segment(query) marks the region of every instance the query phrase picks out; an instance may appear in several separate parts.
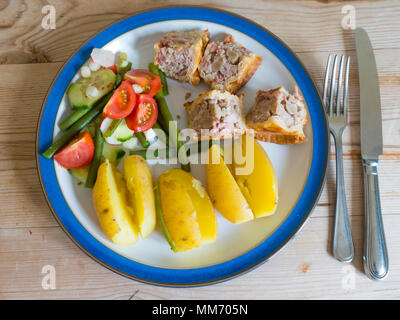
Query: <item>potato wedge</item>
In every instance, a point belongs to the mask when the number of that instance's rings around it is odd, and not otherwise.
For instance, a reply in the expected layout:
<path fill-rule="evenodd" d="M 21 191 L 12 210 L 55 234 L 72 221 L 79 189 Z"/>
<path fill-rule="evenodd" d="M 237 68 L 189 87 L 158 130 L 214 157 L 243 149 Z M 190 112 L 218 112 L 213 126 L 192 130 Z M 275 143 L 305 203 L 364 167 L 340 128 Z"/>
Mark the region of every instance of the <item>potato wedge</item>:
<path fill-rule="evenodd" d="M 127 185 L 128 193 L 128 200 L 130 204 L 134 209 L 135 215 L 135 222 L 139 229 L 142 238 L 149 236 L 154 229 L 156 224 L 156 220 L 155 201 L 154 197 L 152 176 L 149 168 L 144 158 L 136 155 L 132 155 L 124 158 L 123 163 L 124 177 Z"/>
<path fill-rule="evenodd" d="M 240 140 L 235 141 L 234 148 L 238 148 L 241 152 L 245 161 L 239 165 L 237 157 L 233 157 L 234 161 L 234 172 L 236 181 L 242 193 L 248 202 L 253 213 L 256 218 L 274 214 L 277 206 L 278 196 L 277 179 L 271 162 L 263 147 L 253 138 L 249 136 L 242 136 Z"/>
<path fill-rule="evenodd" d="M 245 222 L 253 219 L 254 217 L 249 205 L 247 201 L 243 195 L 230 170 L 225 163 L 222 155 L 220 146 L 217 144 L 213 144 L 209 150 L 209 160 L 207 165 L 206 163 L 206 175 L 208 191 L 213 204 L 218 211 L 227 219 L 231 222 L 236 224 Z"/>
<path fill-rule="evenodd" d="M 178 251 L 185 251 L 201 246 L 201 232 L 197 220 L 196 211 L 192 201 L 186 189 L 182 183 L 176 179 L 167 171 L 160 176 L 158 180 L 161 204 L 162 212 L 166 227 Z"/>
<path fill-rule="evenodd" d="M 190 197 L 193 203 L 194 207 L 196 211 L 197 223 L 198 223 L 201 235 L 201 243 L 204 244 L 211 243 L 215 241 L 217 236 L 217 222 L 216 217 L 212 203 L 205 189 L 199 180 L 195 179 L 192 175 L 187 172 L 180 169 L 172 169 L 168 171 L 168 175 L 172 177 L 181 183 Z"/>
<path fill-rule="evenodd" d="M 134 222 L 134 213 L 133 208 L 129 206 L 127 199 L 127 190 L 125 182 L 121 173 L 108 161 L 100 165 L 95 185 L 93 189 L 93 201 L 100 222 L 103 229 L 112 242 L 118 245 L 125 246 L 131 245 L 137 242 L 138 238 L 138 229 Z"/>

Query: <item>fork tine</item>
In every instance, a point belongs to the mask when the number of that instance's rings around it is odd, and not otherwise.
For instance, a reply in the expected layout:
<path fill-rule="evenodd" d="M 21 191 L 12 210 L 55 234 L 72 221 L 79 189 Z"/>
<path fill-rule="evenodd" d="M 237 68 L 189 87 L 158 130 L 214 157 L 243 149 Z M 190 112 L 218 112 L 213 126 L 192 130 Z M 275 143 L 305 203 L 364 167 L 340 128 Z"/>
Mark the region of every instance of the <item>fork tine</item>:
<path fill-rule="evenodd" d="M 348 86 L 349 76 L 350 60 L 350 56 L 348 56 L 347 59 L 346 63 L 346 67 L 344 81 L 344 87 L 343 98 L 344 114 L 347 120 L 348 114 Z"/>
<path fill-rule="evenodd" d="M 327 99 L 329 80 L 329 76 L 331 60 L 331 55 L 329 55 L 328 58 L 326 66 L 324 83 L 323 92 L 323 105 L 327 113 L 329 110 L 329 108 L 327 104 Z"/>
<path fill-rule="evenodd" d="M 332 72 L 331 77 L 330 99 L 329 106 L 329 116 L 332 116 L 333 114 L 333 108 L 335 93 L 336 79 L 337 61 L 337 55 L 335 55 L 334 59 Z"/>
<path fill-rule="evenodd" d="M 344 59 L 344 55 L 341 55 L 339 67 L 339 71 L 337 88 L 336 101 L 336 114 L 337 116 L 341 115 L 342 112 L 341 107 L 342 105 L 341 100 L 343 88 L 342 79 L 343 81 L 343 75 Z"/>

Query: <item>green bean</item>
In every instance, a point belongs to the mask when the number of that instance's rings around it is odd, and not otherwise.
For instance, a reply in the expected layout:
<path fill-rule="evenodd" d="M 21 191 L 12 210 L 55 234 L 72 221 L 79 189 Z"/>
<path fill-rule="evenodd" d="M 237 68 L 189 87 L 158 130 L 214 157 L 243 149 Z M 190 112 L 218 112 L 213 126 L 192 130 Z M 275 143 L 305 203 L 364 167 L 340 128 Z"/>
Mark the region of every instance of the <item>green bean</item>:
<path fill-rule="evenodd" d="M 122 82 L 123 78 L 121 75 L 122 74 L 117 74 L 116 77 L 115 81 L 114 88 L 117 88 L 120 84 Z"/>
<path fill-rule="evenodd" d="M 174 144 L 177 148 L 178 154 L 178 159 L 180 160 L 182 169 L 190 173 L 190 164 L 187 155 L 186 149 L 184 144 L 179 138 L 179 132 L 177 128 L 176 124 L 170 111 L 162 90 L 161 90 L 156 93 L 155 97 L 158 105 L 159 110 L 165 122 L 168 126 L 168 132 Z M 159 74 L 159 70 L 153 63 L 149 63 L 149 70 L 155 74 Z"/>
<path fill-rule="evenodd" d="M 82 117 L 78 120 L 67 130 L 42 154 L 45 158 L 49 159 L 53 157 L 54 154 L 71 140 L 80 130 L 91 122 L 97 115 L 101 113 L 105 105 L 109 100 L 114 92 L 111 92 L 105 96 L 101 99 L 100 103 L 97 104 L 92 108 Z"/>
<path fill-rule="evenodd" d="M 73 113 L 67 118 L 59 124 L 59 128 L 64 131 L 68 129 L 71 126 L 78 120 L 86 114 L 90 109 L 91 108 L 89 108 L 85 109 L 77 110 Z"/>
<path fill-rule="evenodd" d="M 85 183 L 85 187 L 89 188 L 93 188 L 94 185 L 97 177 L 97 172 L 101 162 L 102 155 L 104 143 L 104 139 L 99 127 L 99 123 L 98 122 L 96 126 L 95 137 L 95 151 L 89 170 L 87 178 Z"/>
<path fill-rule="evenodd" d="M 156 212 L 159 224 L 168 243 L 170 244 L 171 248 L 174 252 L 178 252 L 178 250 L 172 238 L 169 233 L 166 225 L 164 219 L 162 211 L 160 196 L 160 194 L 158 182 L 156 182 L 155 185 L 154 190 L 155 196 Z"/>
<path fill-rule="evenodd" d="M 104 133 L 104 138 L 110 137 L 114 132 L 120 123 L 121 123 L 122 119 L 114 119 L 111 123 L 107 129 Z"/>
<path fill-rule="evenodd" d="M 144 148 L 148 148 L 150 146 L 150 142 L 146 139 L 146 137 L 143 132 L 135 132 L 136 139 L 137 137 L 139 141 Z"/>
<path fill-rule="evenodd" d="M 163 116 L 159 111 L 157 120 L 166 133 L 168 134 L 169 132 L 168 124 L 163 117 Z M 154 63 L 150 63 L 149 66 L 149 70 L 153 73 L 161 76 L 160 70 Z M 163 95 L 165 95 L 164 90 L 164 85 L 162 91 Z M 167 90 L 168 92 L 168 87 Z"/>
<path fill-rule="evenodd" d="M 147 160 L 156 159 L 163 159 L 164 157 L 160 155 L 159 154 L 159 150 L 163 150 L 161 149 L 155 149 L 154 151 L 150 149 L 145 149 L 147 150 L 138 150 L 130 151 L 130 155 L 138 155 L 142 157 Z M 169 157 L 169 151 L 168 149 L 164 149 L 165 151 L 165 158 L 168 159 Z"/>
<path fill-rule="evenodd" d="M 165 121 L 160 112 L 158 114 L 157 122 L 161 128 L 165 131 L 166 134 L 168 134 L 169 130 L 168 131 L 168 126 L 165 122 Z"/>
<path fill-rule="evenodd" d="M 177 148 L 178 153 L 181 164 L 182 169 L 190 173 L 190 165 L 189 161 L 187 157 L 186 150 L 184 143 L 179 139 L 179 133 L 175 122 L 169 109 L 166 101 L 163 95 L 161 89 L 156 95 L 156 99 L 158 103 L 159 109 L 164 118 L 169 126 L 169 135 L 172 141 Z"/>
<path fill-rule="evenodd" d="M 157 66 L 152 62 L 150 63 L 149 64 L 149 71 L 160 76 L 160 78 L 161 78 L 159 70 Z"/>
<path fill-rule="evenodd" d="M 162 86 L 163 92 L 163 93 L 166 97 L 169 94 L 168 85 L 165 73 L 162 70 L 158 69 L 159 71 L 159 73 L 161 81 L 163 88 Z"/>
<path fill-rule="evenodd" d="M 124 77 L 125 73 L 131 70 L 132 66 L 132 62 L 128 62 L 127 66 L 118 68 L 118 74 L 121 78 L 121 82 Z"/>

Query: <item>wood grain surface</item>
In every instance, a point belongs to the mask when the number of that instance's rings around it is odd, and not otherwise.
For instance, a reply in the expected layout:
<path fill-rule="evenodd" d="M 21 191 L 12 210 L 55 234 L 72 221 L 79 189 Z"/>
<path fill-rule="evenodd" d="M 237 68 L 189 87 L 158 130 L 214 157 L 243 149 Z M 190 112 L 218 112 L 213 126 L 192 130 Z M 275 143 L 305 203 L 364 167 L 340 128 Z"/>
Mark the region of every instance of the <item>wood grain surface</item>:
<path fill-rule="evenodd" d="M 355 261 L 349 265 L 340 264 L 331 255 L 331 243 L 335 194 L 335 181 L 334 150 L 332 150 L 327 182 L 319 203 L 308 223 L 288 247 L 272 260 L 251 272 L 225 283 L 199 288 L 177 289 L 152 286 L 129 280 L 110 271 L 95 262 L 78 249 L 60 228 L 51 213 L 42 194 L 37 175 L 35 160 L 35 136 L 38 117 L 43 99 L 55 75 L 66 59 L 88 38 L 119 19 L 144 9 L 175 4 L 188 4 L 188 1 L 96 0 L 78 1 L 0 0 L 0 170 L 0 299 L 209 299 L 277 299 L 281 298 L 302 299 L 400 299 L 400 289 L 400 132 L 400 1 L 271 1 L 249 0 L 243 1 L 221 0 L 207 1 L 199 0 L 193 3 L 232 11 L 260 23 L 281 38 L 298 54 L 321 89 L 326 61 L 328 53 L 345 53 L 351 56 L 349 125 L 344 134 L 344 162 L 346 190 L 356 252 Z M 359 128 L 359 99 L 357 66 L 352 31 L 341 28 L 342 6 L 351 4 L 356 10 L 356 24 L 367 29 L 375 50 L 381 88 L 384 152 L 379 165 L 382 208 L 390 258 L 390 274 L 384 282 L 373 282 L 365 277 L 362 268 L 363 220 L 363 199 Z M 55 30 L 45 30 L 41 27 L 42 7 L 47 4 L 55 5 L 57 15 Z M 42 289 L 42 267 L 51 264 L 56 267 L 56 290 Z M 354 272 L 355 282 L 348 283 L 348 276 Z"/>

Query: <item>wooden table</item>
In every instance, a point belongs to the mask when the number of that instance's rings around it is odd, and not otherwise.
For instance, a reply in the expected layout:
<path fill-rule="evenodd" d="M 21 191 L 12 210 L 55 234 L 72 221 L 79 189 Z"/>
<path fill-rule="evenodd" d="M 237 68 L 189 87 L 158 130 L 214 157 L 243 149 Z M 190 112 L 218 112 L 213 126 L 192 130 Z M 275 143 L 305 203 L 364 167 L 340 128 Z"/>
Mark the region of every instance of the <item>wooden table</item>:
<path fill-rule="evenodd" d="M 158 287 L 139 283 L 120 276 L 99 265 L 77 248 L 56 223 L 43 196 L 37 175 L 34 152 L 36 124 L 43 99 L 56 73 L 65 61 L 86 39 L 116 20 L 142 9 L 171 4 L 187 4 L 187 1 L 146 1 L 142 0 L 96 1 L 52 1 L 56 8 L 56 30 L 44 30 L 41 26 L 43 1 L 0 0 L 0 253 L 0 299 L 86 298 L 105 299 L 272 299 L 285 298 L 308 299 L 369 299 L 400 298 L 400 108 L 400 1 L 262 1 L 254 0 L 238 1 L 226 0 L 208 1 L 196 0 L 196 4 L 211 5 L 238 13 L 263 25 L 281 38 L 297 53 L 321 88 L 327 55 L 331 53 L 345 53 L 352 56 L 350 83 L 350 125 L 344 133 L 344 162 L 348 204 L 356 250 L 355 262 L 349 265 L 340 264 L 331 255 L 331 238 L 335 193 L 335 178 L 334 153 L 331 154 L 330 167 L 324 192 L 311 218 L 297 237 L 286 249 L 269 262 L 249 273 L 225 283 L 200 288 L 180 289 Z M 377 283 L 367 279 L 362 270 L 363 214 L 362 172 L 360 155 L 358 78 L 354 42 L 351 30 L 342 30 L 342 6 L 352 4 L 356 11 L 356 23 L 368 31 L 375 50 L 381 88 L 384 151 L 379 168 L 382 206 L 390 259 L 390 273 L 386 281 Z M 56 290 L 42 289 L 42 267 L 51 264 L 56 267 Z"/>

